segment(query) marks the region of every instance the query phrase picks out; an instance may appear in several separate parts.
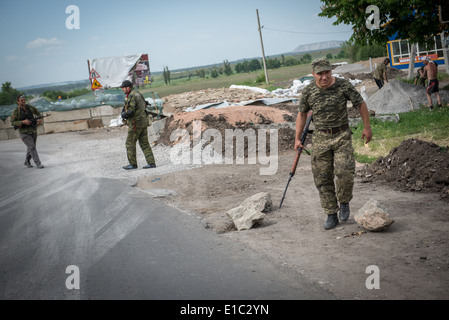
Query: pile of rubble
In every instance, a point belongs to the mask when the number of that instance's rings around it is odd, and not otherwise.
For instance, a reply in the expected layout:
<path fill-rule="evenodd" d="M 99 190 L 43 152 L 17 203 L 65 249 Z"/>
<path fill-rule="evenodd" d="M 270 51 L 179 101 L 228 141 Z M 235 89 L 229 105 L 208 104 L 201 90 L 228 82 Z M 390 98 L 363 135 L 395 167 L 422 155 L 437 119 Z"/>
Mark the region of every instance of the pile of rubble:
<path fill-rule="evenodd" d="M 408 139 L 395 148 L 385 157 L 379 157 L 372 165 L 367 165 L 357 173 L 362 182 L 373 182 L 385 184 L 402 191 L 427 192 L 432 192 L 439 193 L 442 199 L 449 201 L 449 146 L 441 147 L 433 143 L 415 139 Z"/>
<path fill-rule="evenodd" d="M 391 80 L 380 90 L 367 99 L 367 105 L 369 109 L 374 111 L 378 114 L 393 114 L 407 112 L 419 109 L 420 105 L 427 105 L 426 88 L 424 87 L 410 84 L 396 80 Z M 440 95 L 443 101 L 449 101 L 449 91 L 444 90 L 440 90 Z M 437 98 L 433 97 L 435 103 Z"/>
<path fill-rule="evenodd" d="M 173 138 L 172 134 L 178 130 L 186 130 L 190 136 L 192 141 L 195 134 L 200 133 L 202 134 L 208 129 L 218 130 L 223 138 L 225 139 L 227 129 L 245 131 L 252 128 L 257 136 L 259 129 L 278 128 L 278 147 L 280 151 L 293 149 L 295 134 L 294 125 L 297 115 L 298 104 L 294 103 L 283 103 L 272 106 L 259 105 L 241 106 L 233 106 L 225 108 L 201 110 L 193 112 L 184 112 L 175 114 L 166 119 L 164 128 L 161 133 L 157 143 L 172 146 L 180 141 Z M 269 144 L 266 149 L 269 150 Z M 222 144 L 224 147 L 224 139 Z"/>
<path fill-rule="evenodd" d="M 211 103 L 216 103 L 226 101 L 232 104 L 244 101 L 256 100 L 276 97 L 268 92 L 262 93 L 249 90 L 245 90 L 234 88 L 220 88 L 218 89 L 209 89 L 193 91 L 180 94 L 175 94 L 167 96 L 163 98 L 164 102 L 163 109 L 164 107 L 164 112 L 171 114 L 182 112 L 191 107 Z"/>

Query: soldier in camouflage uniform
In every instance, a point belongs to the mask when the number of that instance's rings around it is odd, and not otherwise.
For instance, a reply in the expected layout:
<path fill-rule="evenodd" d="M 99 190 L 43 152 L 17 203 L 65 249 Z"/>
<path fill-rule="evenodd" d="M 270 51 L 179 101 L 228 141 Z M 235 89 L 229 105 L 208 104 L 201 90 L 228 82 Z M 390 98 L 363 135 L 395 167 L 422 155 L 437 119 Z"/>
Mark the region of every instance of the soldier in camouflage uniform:
<path fill-rule="evenodd" d="M 132 83 L 128 80 L 126 80 L 122 83 L 121 87 L 126 96 L 125 101 L 125 105 L 122 111 L 121 115 L 128 125 L 128 134 L 126 142 L 127 155 L 129 164 L 122 169 L 129 170 L 137 169 L 137 152 L 136 143 L 138 141 L 146 159 L 147 165 L 142 168 L 146 169 L 155 168 L 156 166 L 154 156 L 148 138 L 149 117 L 146 113 L 145 109 L 146 107 L 146 103 L 141 93 L 133 89 Z"/>
<path fill-rule="evenodd" d="M 40 169 L 45 168 L 41 163 L 37 150 L 36 146 L 37 138 L 37 126 L 42 124 L 43 120 L 41 118 L 34 123 L 30 120 L 41 115 L 37 108 L 27 105 L 25 96 L 21 95 L 16 100 L 18 104 L 18 107 L 14 109 L 10 117 L 11 123 L 14 127 L 14 128 L 19 130 L 19 134 L 22 140 L 27 148 L 26 157 L 24 165 L 30 168 L 33 167 L 30 162 L 31 158 L 35 163 L 37 168 Z"/>
<path fill-rule="evenodd" d="M 387 71 L 387 66 L 390 62 L 390 60 L 391 59 L 387 58 L 375 69 L 373 76 L 374 80 L 380 90 L 382 88 L 385 82 L 388 83 L 388 79 L 386 71 Z"/>
<path fill-rule="evenodd" d="M 354 107 L 359 109 L 364 125 L 362 140 L 366 139 L 366 143 L 371 142 L 372 134 L 367 106 L 363 99 L 349 81 L 333 77 L 330 63 L 326 58 L 316 60 L 312 63 L 313 75 L 315 80 L 302 91 L 296 127 L 295 149 L 303 147 L 300 140 L 305 124 L 308 112 L 312 110 L 315 130 L 312 140 L 313 145 L 312 160 L 312 168 L 315 184 L 319 192 L 321 205 L 328 217 L 324 226 L 326 230 L 334 228 L 339 222 L 336 212 L 340 211 L 340 219 L 345 222 L 350 215 L 349 204 L 353 196 L 355 165 L 352 143 L 352 134 L 348 122 L 348 116 L 347 101 L 351 101 Z M 336 179 L 334 184 L 334 175 Z"/>

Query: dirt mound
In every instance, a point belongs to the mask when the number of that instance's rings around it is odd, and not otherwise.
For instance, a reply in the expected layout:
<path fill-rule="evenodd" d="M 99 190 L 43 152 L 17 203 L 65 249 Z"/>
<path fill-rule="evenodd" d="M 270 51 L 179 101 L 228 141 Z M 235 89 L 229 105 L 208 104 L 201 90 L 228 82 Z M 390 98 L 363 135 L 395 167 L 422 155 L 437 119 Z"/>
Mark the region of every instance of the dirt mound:
<path fill-rule="evenodd" d="M 431 192 L 439 193 L 442 199 L 449 201 L 449 147 L 441 147 L 433 143 L 415 139 L 410 139 L 405 141 L 399 146 L 395 148 L 385 157 L 380 157 L 372 164 L 366 166 L 358 171 L 358 175 L 362 180 L 362 182 L 372 182 L 386 184 L 398 190 L 404 191 Z"/>
<path fill-rule="evenodd" d="M 164 128 L 157 143 L 172 146 L 180 141 L 173 141 L 172 133 L 176 130 L 186 130 L 189 134 L 192 142 L 195 130 L 201 130 L 201 134 L 208 129 L 214 129 L 220 131 L 223 140 L 222 143 L 223 147 L 227 128 L 228 129 L 234 130 L 239 129 L 245 131 L 252 128 L 258 137 L 258 129 L 264 129 L 277 128 L 278 130 L 279 143 L 278 147 L 280 151 L 285 150 L 292 149 L 295 135 L 294 124 L 297 114 L 297 104 L 291 103 L 285 103 L 273 106 L 255 105 L 202 110 L 178 113 L 168 118 Z M 269 150 L 269 139 L 267 139 L 267 150 Z"/>

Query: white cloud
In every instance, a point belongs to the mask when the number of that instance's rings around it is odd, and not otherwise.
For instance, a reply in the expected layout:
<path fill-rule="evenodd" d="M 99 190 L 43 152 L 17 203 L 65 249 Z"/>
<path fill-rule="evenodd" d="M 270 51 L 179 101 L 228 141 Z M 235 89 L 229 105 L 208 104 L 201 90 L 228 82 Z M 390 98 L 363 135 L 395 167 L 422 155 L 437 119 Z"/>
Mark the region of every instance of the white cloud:
<path fill-rule="evenodd" d="M 27 44 L 26 48 L 31 49 L 45 47 L 51 46 L 62 43 L 63 42 L 57 39 L 58 38 L 45 39 L 41 38 L 37 38 L 37 39 L 32 41 Z"/>
<path fill-rule="evenodd" d="M 17 60 L 18 57 L 16 56 L 7 56 L 6 59 L 6 61 L 13 61 Z"/>

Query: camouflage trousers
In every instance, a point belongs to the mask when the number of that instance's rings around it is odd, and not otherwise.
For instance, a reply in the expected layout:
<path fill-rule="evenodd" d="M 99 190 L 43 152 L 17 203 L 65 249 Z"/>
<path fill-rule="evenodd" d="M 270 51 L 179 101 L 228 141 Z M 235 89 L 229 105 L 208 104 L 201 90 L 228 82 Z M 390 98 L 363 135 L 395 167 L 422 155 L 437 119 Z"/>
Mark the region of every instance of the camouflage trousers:
<path fill-rule="evenodd" d="M 321 205 L 324 210 L 325 214 L 332 214 L 337 212 L 339 208 L 338 202 L 343 203 L 349 203 L 353 196 L 355 165 L 354 150 L 352 146 L 352 133 L 349 129 L 337 134 L 329 134 L 315 130 L 312 140 L 313 145 L 312 160 L 312 169 L 315 185 L 319 192 Z"/>
<path fill-rule="evenodd" d="M 26 146 L 27 147 L 26 156 L 25 155 L 26 160 L 30 161 L 32 158 L 36 165 L 40 165 L 41 163 L 37 150 L 36 146 L 38 134 L 37 133 L 27 134 L 23 133 L 19 133 L 22 140 Z"/>
<path fill-rule="evenodd" d="M 135 120 L 128 122 L 129 129 L 128 130 L 128 134 L 126 142 L 127 155 L 128 159 L 130 165 L 137 166 L 137 150 L 136 146 L 137 140 L 144 154 L 147 164 L 155 164 L 155 161 L 152 149 L 148 139 L 148 121 L 143 121 Z"/>

